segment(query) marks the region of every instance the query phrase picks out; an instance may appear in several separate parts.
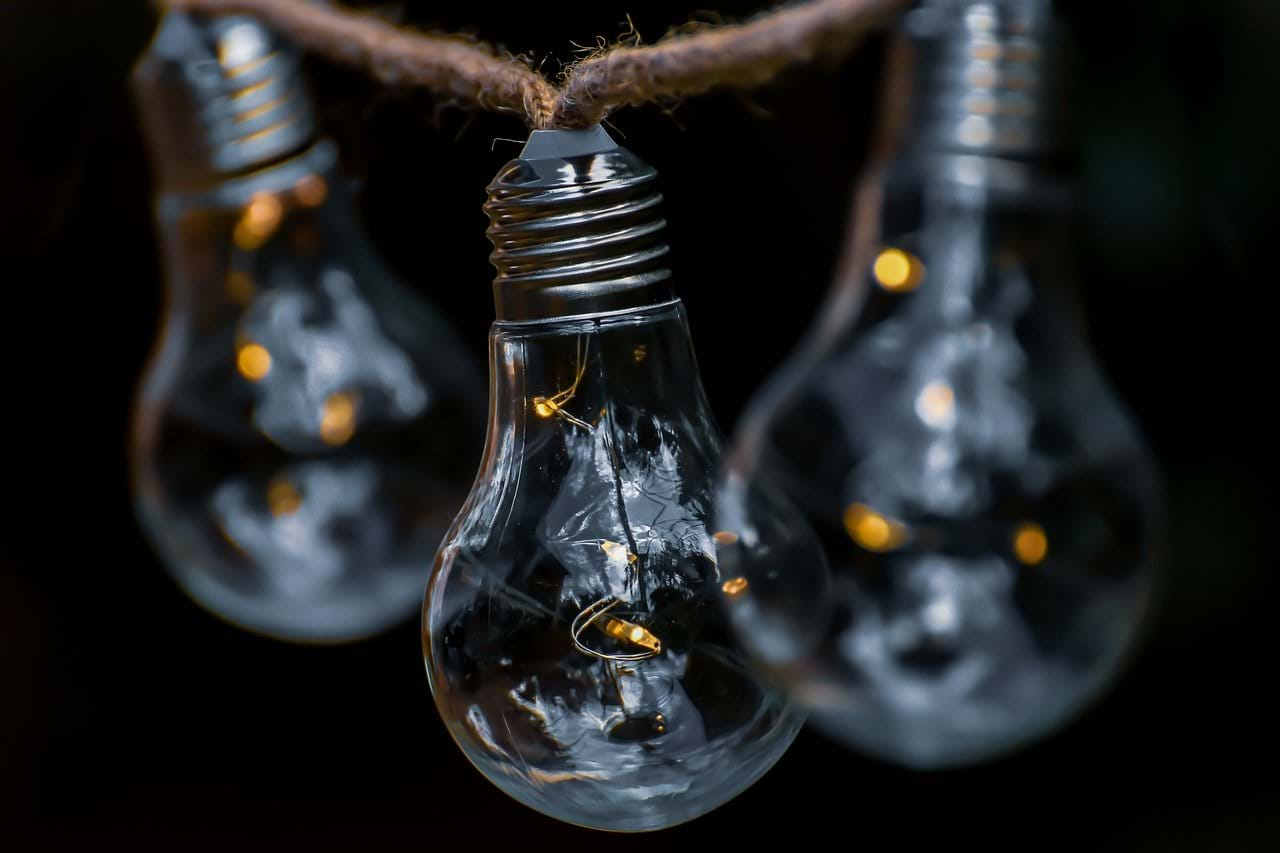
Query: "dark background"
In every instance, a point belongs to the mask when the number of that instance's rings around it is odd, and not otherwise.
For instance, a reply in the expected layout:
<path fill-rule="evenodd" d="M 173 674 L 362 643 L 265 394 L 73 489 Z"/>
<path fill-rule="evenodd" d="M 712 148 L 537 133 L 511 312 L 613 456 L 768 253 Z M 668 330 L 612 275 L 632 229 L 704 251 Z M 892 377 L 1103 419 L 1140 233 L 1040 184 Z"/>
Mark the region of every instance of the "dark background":
<path fill-rule="evenodd" d="M 1160 606 L 1141 655 L 1113 692 L 1070 728 L 1009 758 L 972 770 L 920 775 L 864 760 L 807 731 L 766 779 L 710 816 L 657 836 L 626 838 L 577 831 L 515 805 L 479 776 L 451 743 L 428 695 L 415 625 L 342 649 L 290 647 L 235 631 L 188 602 L 161 570 L 134 525 L 127 486 L 126 433 L 133 388 L 155 333 L 160 288 L 149 208 L 150 178 L 124 85 L 130 64 L 149 38 L 154 13 L 141 0 L 4 0 L 0 12 L 0 182 L 3 234 L 2 534 L 0 538 L 0 833 L 55 847 L 76 838 L 124 838 L 140 845 L 442 848 L 730 848 L 779 837 L 792 846 L 877 850 L 930 844 L 1159 850 L 1280 849 L 1280 783 L 1276 767 L 1273 497 L 1268 487 L 1276 444 L 1275 322 L 1262 301 L 1276 280 L 1268 217 L 1280 187 L 1277 45 L 1280 5 L 1269 0 L 1115 2 L 1071 9 L 1083 50 L 1087 222 L 1082 293 L 1098 357 L 1160 456 L 1166 478 L 1168 535 Z M 797 70 L 763 91 L 702 97 L 672 109 L 623 110 L 613 120 L 625 143 L 661 171 L 678 286 L 688 306 L 707 389 L 725 427 L 806 327 L 828 283 L 869 128 L 881 43 L 874 41 L 847 63 Z M 377 246 L 410 285 L 427 293 L 482 354 L 491 311 L 482 188 L 524 136 L 517 119 L 437 109 L 425 94 L 383 90 L 355 73 L 313 61 L 310 69 L 326 127 L 341 143 L 350 172 L 364 176 L 361 208 Z M 647 41 L 698 12 L 700 4 L 596 1 L 513 5 L 409 3 L 407 21 L 475 32 L 555 66 L 580 45 L 623 32 L 627 11 Z M 717 10 L 731 19 L 759 11 L 761 4 L 729 2 Z"/>

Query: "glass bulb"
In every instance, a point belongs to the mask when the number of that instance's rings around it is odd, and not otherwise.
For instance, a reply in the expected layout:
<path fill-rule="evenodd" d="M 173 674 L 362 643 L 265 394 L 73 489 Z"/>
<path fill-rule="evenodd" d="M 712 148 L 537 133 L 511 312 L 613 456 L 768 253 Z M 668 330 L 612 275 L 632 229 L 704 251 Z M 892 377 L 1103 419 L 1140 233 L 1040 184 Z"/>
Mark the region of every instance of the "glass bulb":
<path fill-rule="evenodd" d="M 362 236 L 331 142 L 316 141 L 294 54 L 250 18 L 204 20 L 169 12 L 134 78 L 162 185 L 156 208 L 166 264 L 167 294 L 161 341 L 143 379 L 132 432 L 135 500 L 142 524 L 168 569 L 195 601 L 233 624 L 274 637 L 301 642 L 338 642 L 371 635 L 410 616 L 420 602 L 427 564 L 463 499 L 483 433 L 482 377 L 452 332 L 434 311 L 394 281 Z"/>
<path fill-rule="evenodd" d="M 441 548 L 428 588 L 422 633 L 427 670 L 439 710 L 465 755 L 495 784 L 527 806 L 571 823 L 609 830 L 653 830 L 698 817 L 739 793 L 772 766 L 790 744 L 801 722 L 781 696 L 749 670 L 721 606 L 733 583 L 717 566 L 712 518 L 713 475 L 722 444 L 702 390 L 682 306 L 671 291 L 651 184 L 655 173 L 597 128 L 583 131 L 535 131 L 519 158 L 508 164 L 489 188 L 499 321 L 492 328 L 490 429 L 482 468 L 471 495 Z"/>
<path fill-rule="evenodd" d="M 730 603 L 743 640 L 804 699 L 818 728 L 884 759 L 922 768 L 984 760 L 1051 730 L 1096 695 L 1130 649 L 1149 594 L 1157 488 L 1146 448 L 1098 369 L 1076 324 L 1062 128 L 1051 111 L 1055 43 L 1040 4 L 934 2 L 909 21 L 919 39 L 913 139 L 888 170 L 880 203 L 881 243 L 832 297 L 815 334 L 752 405 L 737 434 L 719 493 L 717 524 L 734 538 L 720 549 L 722 571 L 745 578 L 747 592 Z M 777 519 L 783 497 L 801 508 L 804 518 Z M 991 133 L 972 133 L 975 118 L 988 123 Z"/>

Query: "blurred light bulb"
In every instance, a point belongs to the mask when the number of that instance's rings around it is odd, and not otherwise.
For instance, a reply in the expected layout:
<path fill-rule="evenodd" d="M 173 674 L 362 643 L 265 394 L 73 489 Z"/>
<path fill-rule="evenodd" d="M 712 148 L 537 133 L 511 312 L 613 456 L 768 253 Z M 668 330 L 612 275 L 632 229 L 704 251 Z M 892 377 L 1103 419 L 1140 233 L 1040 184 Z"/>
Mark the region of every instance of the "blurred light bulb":
<path fill-rule="evenodd" d="M 907 21 L 918 40 L 915 109 L 909 144 L 887 172 L 881 215 L 883 240 L 855 281 L 836 291 L 815 336 L 763 391 L 742 422 L 719 494 L 717 526 L 736 535 L 718 547 L 723 572 L 744 578 L 748 591 L 730 602 L 743 639 L 803 697 L 820 729 L 889 760 L 924 768 L 982 760 L 1050 730 L 1095 695 L 1129 650 L 1149 592 L 1156 485 L 1146 449 L 1104 381 L 1074 324 L 1063 129 L 1057 122 L 1053 55 L 1058 51 L 1043 3 L 938 1 L 924 3 Z M 778 520 L 783 496 L 802 508 L 805 519 Z M 968 109 L 981 108 L 990 133 L 973 134 Z"/>
<path fill-rule="evenodd" d="M 488 188 L 498 320 L 491 331 L 491 413 L 487 449 L 474 490 L 443 544 L 428 587 L 423 638 L 428 675 L 441 714 L 464 753 L 489 779 L 520 802 L 561 820 L 604 830 L 653 830 L 695 818 L 740 793 L 779 759 L 801 723 L 782 698 L 747 669 L 718 600 L 741 589 L 718 569 L 710 523 L 712 478 L 722 444 L 701 387 L 683 308 L 670 287 L 652 170 L 597 128 L 579 131 L 538 131 Z"/>
<path fill-rule="evenodd" d="M 135 74 L 136 92 L 159 175 L 158 217 L 167 267 L 168 294 L 162 341 L 141 386 L 133 435 L 135 496 L 143 525 L 173 576 L 197 602 L 236 625 L 276 637 L 303 642 L 336 642 L 369 635 L 408 617 L 420 604 L 425 567 L 466 492 L 483 429 L 482 376 L 436 313 L 392 280 L 361 234 L 331 143 L 318 140 L 295 53 L 249 17 L 207 19 L 169 12 Z"/>

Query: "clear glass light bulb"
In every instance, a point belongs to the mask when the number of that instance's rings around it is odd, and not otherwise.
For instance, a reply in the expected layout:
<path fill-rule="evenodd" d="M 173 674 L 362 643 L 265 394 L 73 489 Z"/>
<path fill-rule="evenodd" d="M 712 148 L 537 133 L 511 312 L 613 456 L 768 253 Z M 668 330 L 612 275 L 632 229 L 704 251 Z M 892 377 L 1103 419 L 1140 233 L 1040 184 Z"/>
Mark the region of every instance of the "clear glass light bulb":
<path fill-rule="evenodd" d="M 134 79 L 160 182 L 157 210 L 166 266 L 167 295 L 161 342 L 142 382 L 133 431 L 134 498 L 145 529 L 172 575 L 195 601 L 234 624 L 271 636 L 301 642 L 338 642 L 370 635 L 408 617 L 419 605 L 430 558 L 466 493 L 483 431 L 483 379 L 449 328 L 429 307 L 398 285 L 372 253 L 361 231 L 331 143 L 317 141 L 295 54 L 249 17 L 202 19 L 168 12 Z"/>
<path fill-rule="evenodd" d="M 1096 695 L 1130 648 L 1149 594 L 1157 489 L 1147 450 L 1092 359 L 1078 327 L 1072 282 L 1065 132 L 1052 109 L 1056 44 L 1041 3 L 928 2 L 909 21 L 918 42 L 912 140 L 888 169 L 880 208 L 881 244 L 833 295 L 815 334 L 751 406 L 734 441 L 719 494 L 717 524 L 735 539 L 720 550 L 722 571 L 745 577 L 749 591 L 732 602 L 732 617 L 755 652 L 797 690 L 820 729 L 887 760 L 923 768 L 987 759 L 1050 730 Z M 777 505 L 785 497 L 805 515 L 779 522 Z"/>
<path fill-rule="evenodd" d="M 423 639 L 428 675 L 440 712 L 466 755 L 490 780 L 522 803 L 564 821 L 608 830 L 655 830 L 697 817 L 735 796 L 765 772 L 789 746 L 801 723 L 784 699 L 748 669 L 719 602 L 739 589 L 717 566 L 711 490 L 722 443 L 702 390 L 682 306 L 671 291 L 652 183 L 655 173 L 597 128 L 581 131 L 538 131 L 488 188 L 498 317 L 491 334 L 491 408 L 487 447 L 476 486 L 439 552 L 425 601 Z"/>

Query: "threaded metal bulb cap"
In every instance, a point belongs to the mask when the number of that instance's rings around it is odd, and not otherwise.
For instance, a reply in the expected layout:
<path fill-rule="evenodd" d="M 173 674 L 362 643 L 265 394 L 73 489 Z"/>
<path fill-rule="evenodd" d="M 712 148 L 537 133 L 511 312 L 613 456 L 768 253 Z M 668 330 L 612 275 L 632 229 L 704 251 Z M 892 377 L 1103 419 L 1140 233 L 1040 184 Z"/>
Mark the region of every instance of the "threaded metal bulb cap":
<path fill-rule="evenodd" d="M 1068 143 L 1065 52 L 1062 35 L 1055 25 L 1048 0 L 924 0 L 906 19 L 906 30 L 916 43 L 918 57 L 915 88 L 916 144 L 923 151 L 956 154 L 971 154 L 1010 159 L 1041 159 L 1059 154 Z"/>
<path fill-rule="evenodd" d="M 316 126 L 309 95 L 301 76 L 299 53 L 252 17 L 235 15 L 211 18 L 171 11 L 164 14 L 154 39 L 134 69 L 133 89 L 153 157 L 166 190 L 202 190 L 224 178 L 260 168 L 300 150 L 315 140 Z"/>
<path fill-rule="evenodd" d="M 534 320 L 629 309 L 667 302 L 674 298 L 666 263 L 665 222 L 658 213 L 662 198 L 654 186 L 657 171 L 620 146 L 598 125 L 584 130 L 534 130 L 519 156 L 504 166 L 487 188 L 488 196 L 484 209 L 491 223 L 486 233 L 495 248 L 490 258 L 498 273 L 493 284 L 498 320 Z"/>

